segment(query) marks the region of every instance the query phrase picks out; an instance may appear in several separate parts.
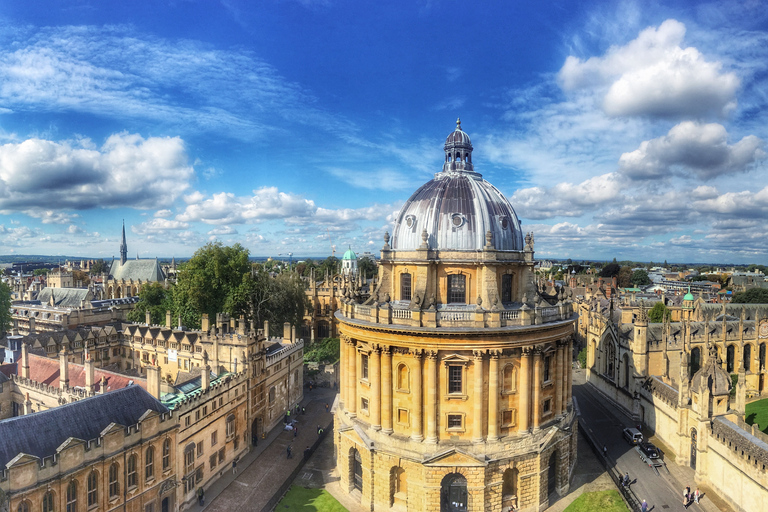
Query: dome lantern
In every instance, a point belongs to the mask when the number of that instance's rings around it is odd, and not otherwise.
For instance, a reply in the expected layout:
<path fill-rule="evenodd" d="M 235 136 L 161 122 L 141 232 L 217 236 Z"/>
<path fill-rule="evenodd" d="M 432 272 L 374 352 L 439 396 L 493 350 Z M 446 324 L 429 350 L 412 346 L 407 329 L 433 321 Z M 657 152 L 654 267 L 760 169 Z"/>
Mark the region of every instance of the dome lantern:
<path fill-rule="evenodd" d="M 456 130 L 447 137 L 444 147 L 445 153 L 445 162 L 443 168 L 443 172 L 474 172 L 472 161 L 472 152 L 473 148 L 469 136 L 462 130 L 460 118 L 456 120 Z"/>

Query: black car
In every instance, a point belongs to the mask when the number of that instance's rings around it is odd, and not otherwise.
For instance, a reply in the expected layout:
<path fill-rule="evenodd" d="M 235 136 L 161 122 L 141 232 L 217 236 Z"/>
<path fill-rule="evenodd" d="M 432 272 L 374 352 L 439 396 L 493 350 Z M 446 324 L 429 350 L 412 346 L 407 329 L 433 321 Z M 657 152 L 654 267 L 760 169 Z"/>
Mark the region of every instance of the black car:
<path fill-rule="evenodd" d="M 650 442 L 644 442 L 639 444 L 639 448 L 646 457 L 650 459 L 658 459 L 660 456 L 658 448 Z"/>

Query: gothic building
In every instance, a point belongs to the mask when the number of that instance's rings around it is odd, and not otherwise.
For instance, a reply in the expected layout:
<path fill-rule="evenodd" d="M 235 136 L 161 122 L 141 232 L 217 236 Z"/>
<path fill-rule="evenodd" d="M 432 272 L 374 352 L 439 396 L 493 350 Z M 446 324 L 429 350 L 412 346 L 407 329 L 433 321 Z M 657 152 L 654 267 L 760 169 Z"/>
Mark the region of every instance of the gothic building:
<path fill-rule="evenodd" d="M 137 296 L 144 285 L 154 282 L 164 283 L 166 277 L 157 259 L 139 259 L 137 254 L 136 260 L 129 260 L 127 256 L 127 246 L 124 222 L 122 232 L 122 240 L 120 246 L 120 260 L 113 260 L 111 264 L 108 277 L 103 279 L 106 298 L 110 299 L 117 298 Z"/>
<path fill-rule="evenodd" d="M 341 397 L 334 428 L 341 482 L 369 510 L 438 510 L 451 511 L 537 511 L 547 508 L 551 494 L 567 492 L 576 456 L 576 422 L 571 403 L 572 338 L 575 320 L 571 302 L 560 288 L 549 294 L 534 281 L 534 235 L 523 236 L 517 215 L 505 196 L 473 169 L 471 138 L 458 126 L 446 139 L 444 168 L 410 197 L 396 218 L 392 237 L 385 235 L 376 289 L 366 301 L 346 292 L 335 315 L 341 332 Z"/>

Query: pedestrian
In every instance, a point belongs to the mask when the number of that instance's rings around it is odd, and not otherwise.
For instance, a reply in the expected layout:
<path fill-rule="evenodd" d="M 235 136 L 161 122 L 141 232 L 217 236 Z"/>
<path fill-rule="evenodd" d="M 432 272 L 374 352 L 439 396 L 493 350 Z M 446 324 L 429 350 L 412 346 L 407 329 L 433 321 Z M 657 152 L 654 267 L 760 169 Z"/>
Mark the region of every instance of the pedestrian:
<path fill-rule="evenodd" d="M 238 462 L 237 458 L 235 458 L 232 463 L 233 475 L 236 475 L 237 473 L 237 462 Z"/>
<path fill-rule="evenodd" d="M 604 443 L 603 448 L 603 454 L 606 459 L 607 459 L 607 447 Z"/>
<path fill-rule="evenodd" d="M 293 458 L 292 457 L 292 448 L 290 444 L 289 444 L 286 449 L 287 453 L 287 459 Z"/>
<path fill-rule="evenodd" d="M 699 489 L 697 487 L 694 493 L 694 500 L 697 505 L 699 503 L 700 493 Z"/>
<path fill-rule="evenodd" d="M 306 408 L 302 406 L 301 410 L 301 414 L 304 415 L 306 411 L 305 409 Z"/>
<path fill-rule="evenodd" d="M 306 460 L 310 457 L 311 453 L 310 447 L 308 445 L 304 451 L 304 459 Z"/>
<path fill-rule="evenodd" d="M 686 487 L 683 492 L 683 500 L 684 508 L 688 509 L 689 500 L 690 488 Z"/>
<path fill-rule="evenodd" d="M 204 491 L 202 487 L 199 487 L 197 493 L 199 504 L 202 507 L 204 504 Z"/>
<path fill-rule="evenodd" d="M 329 410 L 329 404 L 327 403 L 325 403 L 326 412 L 330 411 Z"/>
<path fill-rule="evenodd" d="M 296 426 L 294 426 L 294 437 L 297 437 L 298 433 L 298 427 Z"/>
<path fill-rule="evenodd" d="M 628 472 L 626 472 L 623 479 L 623 485 L 625 488 L 629 488 L 630 482 L 630 478 Z"/>
<path fill-rule="evenodd" d="M 648 505 L 646 501 L 647 500 L 643 500 L 641 506 L 641 512 L 647 512 L 648 510 Z"/>

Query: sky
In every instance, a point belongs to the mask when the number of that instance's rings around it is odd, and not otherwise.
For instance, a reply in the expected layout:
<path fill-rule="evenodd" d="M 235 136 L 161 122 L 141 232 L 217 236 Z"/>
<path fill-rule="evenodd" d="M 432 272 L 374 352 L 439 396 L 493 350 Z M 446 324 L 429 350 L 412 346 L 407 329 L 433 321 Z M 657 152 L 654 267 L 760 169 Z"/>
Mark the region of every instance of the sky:
<path fill-rule="evenodd" d="M 32 254 L 119 258 L 121 223 L 125 221 L 129 256 L 184 258 L 208 242 L 241 243 L 253 256 L 329 256 L 332 250 L 378 253 L 400 207 L 416 189 L 442 169 L 444 141 L 459 118 L 474 144 L 474 168 L 508 197 L 527 231 L 535 232 L 537 258 L 609 259 L 671 262 L 768 263 L 768 6 L 765 1 L 699 2 L 464 1 L 430 0 L 375 2 L 364 0 L 134 0 L 126 2 L 72 0 L 23 2 L 0 0 L 0 254 Z"/>

